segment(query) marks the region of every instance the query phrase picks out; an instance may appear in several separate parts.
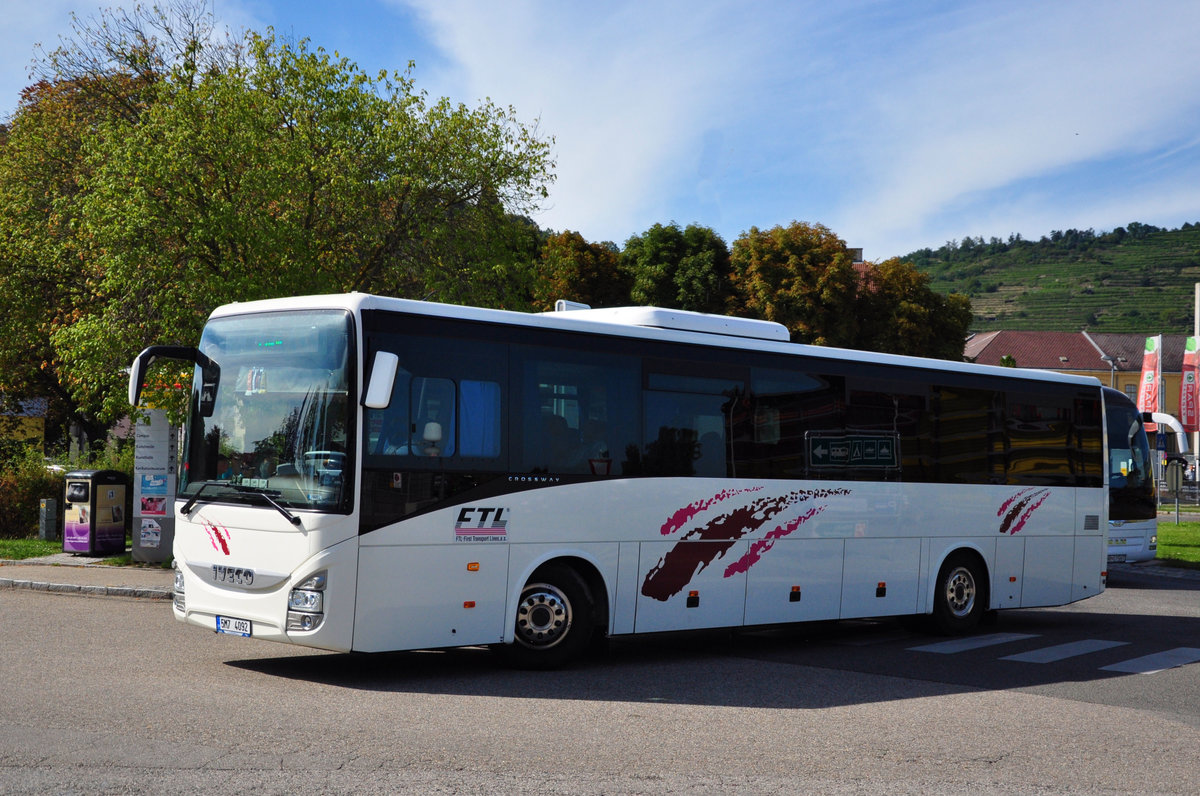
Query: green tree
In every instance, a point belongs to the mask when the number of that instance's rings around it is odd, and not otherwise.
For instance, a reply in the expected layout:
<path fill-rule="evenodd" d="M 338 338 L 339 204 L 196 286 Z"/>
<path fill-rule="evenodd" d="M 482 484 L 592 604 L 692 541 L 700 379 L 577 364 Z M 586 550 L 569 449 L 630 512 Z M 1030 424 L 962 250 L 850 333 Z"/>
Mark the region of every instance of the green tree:
<path fill-rule="evenodd" d="M 578 232 L 566 231 L 549 237 L 542 250 L 537 266 L 538 272 L 534 282 L 532 308 L 538 311 L 551 311 L 558 298 L 581 302 L 594 307 L 610 307 L 628 305 L 631 279 L 620 266 L 618 250 L 613 243 L 589 243 Z"/>
<path fill-rule="evenodd" d="M 90 173 L 82 142 L 110 119 L 135 116 L 148 90 L 146 83 L 124 73 L 51 82 L 42 80 L 23 91 L 18 109 L 0 144 L 0 295 L 6 310 L 0 314 L 0 390 L 8 397 L 41 397 L 49 399 L 48 423 L 53 427 L 79 423 L 95 439 L 103 427 L 75 405 L 68 382 L 60 377 L 59 357 L 51 343 L 51 334 L 75 321 L 96 277 L 81 230 L 80 198 Z"/>
<path fill-rule="evenodd" d="M 552 178 L 551 141 L 517 120 L 514 111 L 485 102 L 475 107 L 426 98 L 407 74 L 366 75 L 352 63 L 304 43 L 286 44 L 252 33 L 214 48 L 193 6 L 174 4 L 166 11 L 111 12 L 99 22 L 78 27 L 75 40 L 46 59 L 47 78 L 35 98 L 19 107 L 7 142 L 0 151 L 0 191 L 16 192 L 23 201 L 0 206 L 0 263 L 16 265 L 17 279 L 0 274 L 0 296 L 9 304 L 28 295 L 31 282 L 44 288 L 27 306 L 22 351 L 43 350 L 42 367 L 80 414 L 109 421 L 125 412 L 121 370 L 141 347 L 152 342 L 195 342 L 206 314 L 218 303 L 300 293 L 366 290 L 410 297 L 506 304 L 525 300 L 536 239 L 520 217 L 535 210 Z M 40 215 L 53 221 L 44 234 L 24 238 Z M 53 190 L 20 187 L 37 170 Z M 82 122 L 55 130 L 49 110 Z M 89 116 L 94 95 L 110 98 Z M 188 10 L 182 25 L 167 17 Z M 23 352 L 2 351 L 0 362 Z M 102 83 L 105 92 L 80 92 Z"/>
<path fill-rule="evenodd" d="M 786 227 L 778 226 L 764 232 L 754 226 L 734 242 L 731 253 L 732 272 L 740 313 L 781 323 L 790 329 L 793 341 L 853 348 L 857 340 L 856 305 L 858 282 L 851 255 L 844 241 L 823 225 L 794 222 Z"/>
<path fill-rule="evenodd" d="M 666 225 L 656 224 L 644 233 L 628 238 L 621 256 L 622 265 L 632 276 L 631 297 L 634 303 L 713 313 L 723 313 L 728 309 L 732 296 L 729 250 L 722 238 L 712 228 L 690 225 L 682 231 L 676 223 Z"/>
<path fill-rule="evenodd" d="M 858 295 L 860 325 L 855 347 L 876 351 L 957 360 L 962 359 L 966 336 L 972 317 L 970 299 L 958 294 L 942 295 L 929 288 L 930 277 L 899 258 L 892 258 L 881 263 L 865 265 L 862 275 L 862 283 Z"/>

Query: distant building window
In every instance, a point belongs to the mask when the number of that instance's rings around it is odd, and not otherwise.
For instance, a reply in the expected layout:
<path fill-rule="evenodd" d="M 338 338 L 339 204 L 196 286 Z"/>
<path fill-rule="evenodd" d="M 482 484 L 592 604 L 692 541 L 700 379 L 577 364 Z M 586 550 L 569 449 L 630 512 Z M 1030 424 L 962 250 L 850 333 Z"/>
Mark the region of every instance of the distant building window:
<path fill-rule="evenodd" d="M 1126 383 L 1123 388 L 1124 392 L 1130 400 L 1136 403 L 1138 396 L 1138 383 Z"/>

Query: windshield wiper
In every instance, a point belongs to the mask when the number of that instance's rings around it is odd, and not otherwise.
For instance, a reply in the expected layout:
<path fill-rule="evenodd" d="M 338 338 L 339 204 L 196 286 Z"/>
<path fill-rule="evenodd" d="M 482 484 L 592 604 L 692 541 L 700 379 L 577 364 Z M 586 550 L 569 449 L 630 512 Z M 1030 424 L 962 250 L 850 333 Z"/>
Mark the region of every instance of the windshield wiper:
<path fill-rule="evenodd" d="M 239 493 L 256 495 L 262 498 L 286 518 L 293 525 L 300 526 L 302 520 L 275 500 L 282 493 L 278 490 L 272 490 L 256 487 L 247 486 L 226 481 L 204 481 L 194 494 L 183 507 L 181 511 L 185 515 L 190 512 L 206 488 L 213 486 L 219 486 L 234 490 Z"/>

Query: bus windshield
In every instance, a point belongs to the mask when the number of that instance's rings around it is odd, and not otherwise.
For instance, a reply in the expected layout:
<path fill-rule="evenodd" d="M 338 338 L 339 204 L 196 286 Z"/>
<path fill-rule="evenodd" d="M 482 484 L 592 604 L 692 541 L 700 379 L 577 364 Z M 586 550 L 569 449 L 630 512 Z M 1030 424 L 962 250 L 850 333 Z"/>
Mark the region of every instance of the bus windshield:
<path fill-rule="evenodd" d="M 203 500 L 265 505 L 264 496 L 285 507 L 340 512 L 349 511 L 349 492 L 346 484 L 352 436 L 351 404 L 348 399 L 351 328 L 349 315 L 341 311 L 273 312 L 211 319 L 204 330 L 199 349 L 218 369 L 215 392 L 197 365 L 185 442 L 185 457 L 180 476 L 180 495 L 196 497 L 203 488 Z"/>
<path fill-rule="evenodd" d="M 1137 409 L 1127 401 L 1107 403 L 1110 480 L 1110 520 L 1143 520 L 1156 518 L 1155 489 L 1149 447 L 1145 430 Z"/>

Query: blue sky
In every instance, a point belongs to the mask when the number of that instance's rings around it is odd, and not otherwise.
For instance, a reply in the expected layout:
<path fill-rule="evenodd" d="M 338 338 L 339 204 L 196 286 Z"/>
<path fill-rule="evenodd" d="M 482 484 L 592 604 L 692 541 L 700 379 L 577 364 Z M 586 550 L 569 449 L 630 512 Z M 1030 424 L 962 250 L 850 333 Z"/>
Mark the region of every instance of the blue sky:
<path fill-rule="evenodd" d="M 340 52 L 371 73 L 414 63 L 418 88 L 471 105 L 486 96 L 555 139 L 556 181 L 536 221 L 543 227 L 621 243 L 655 223 L 695 223 L 714 228 L 730 243 L 752 226 L 764 229 L 796 220 L 823 223 L 874 261 L 968 236 L 1037 238 L 1057 228 L 1109 230 L 1134 220 L 1171 228 L 1200 218 L 1200 2 L 1013 0 L 1007 2 L 725 1 L 410 0 L 213 0 L 218 22 L 233 28 L 266 29 Z M 0 38 L 0 116 L 12 113 L 38 42 L 50 50 L 69 32 L 71 11 L 85 18 L 124 0 L 10 0 Z"/>

